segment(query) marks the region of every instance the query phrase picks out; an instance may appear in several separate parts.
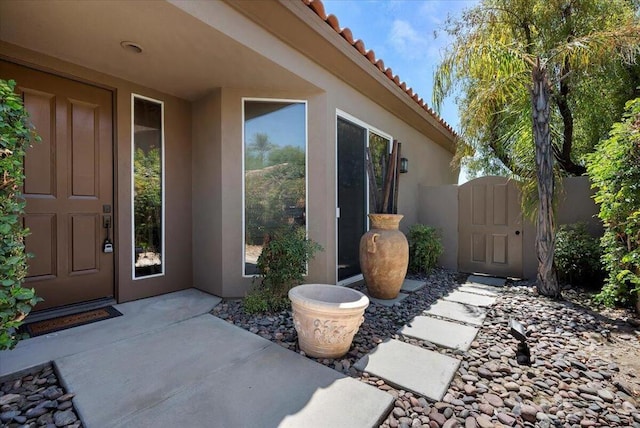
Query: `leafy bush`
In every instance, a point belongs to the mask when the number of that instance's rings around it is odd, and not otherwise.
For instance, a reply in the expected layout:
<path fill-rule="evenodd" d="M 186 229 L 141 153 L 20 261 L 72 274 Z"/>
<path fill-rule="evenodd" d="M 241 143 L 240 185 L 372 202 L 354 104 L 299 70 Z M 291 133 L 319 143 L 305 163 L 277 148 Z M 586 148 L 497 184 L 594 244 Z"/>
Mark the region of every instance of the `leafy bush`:
<path fill-rule="evenodd" d="M 436 265 L 437 259 L 443 254 L 443 248 L 440 237 L 436 229 L 425 225 L 417 224 L 410 227 L 407 237 L 409 245 L 409 271 L 415 273 L 431 271 Z"/>
<path fill-rule="evenodd" d="M 591 235 L 587 230 L 585 223 L 578 223 L 571 225 L 560 225 L 556 234 L 556 242 L 554 259 L 560 281 L 574 285 L 598 286 L 602 286 L 603 274 L 602 264 L 600 260 L 602 253 L 599 243 L 599 239 Z"/>
<path fill-rule="evenodd" d="M 20 196 L 24 178 L 23 161 L 25 150 L 31 142 L 38 140 L 28 123 L 28 118 L 20 96 L 14 93 L 15 82 L 0 80 L 0 169 L 3 173 L 0 177 L 0 349 L 12 349 L 21 338 L 17 333 L 17 329 L 22 323 L 23 319 L 40 299 L 36 297 L 34 290 L 22 287 L 27 268 L 23 240 L 27 232 L 23 227 L 20 216 L 24 211 L 25 202 Z"/>
<path fill-rule="evenodd" d="M 592 187 L 596 190 L 595 201 L 600 204 L 599 216 L 605 226 L 605 233 L 601 240 L 603 251 L 602 261 L 608 274 L 607 283 L 597 298 L 601 302 L 609 305 L 618 304 L 629 304 L 638 299 L 640 288 L 640 98 L 627 102 L 625 113 L 621 122 L 614 124 L 608 139 L 599 143 L 594 153 L 589 156 L 587 168 L 592 182 Z"/>
<path fill-rule="evenodd" d="M 244 301 L 244 310 L 249 313 L 276 311 L 286 308 L 289 304 L 287 296 L 289 290 L 293 287 L 302 283 L 307 270 L 307 265 L 317 251 L 323 250 L 321 246 L 305 236 L 305 229 L 300 227 L 282 229 L 267 240 L 257 261 L 261 282 L 249 292 Z"/>

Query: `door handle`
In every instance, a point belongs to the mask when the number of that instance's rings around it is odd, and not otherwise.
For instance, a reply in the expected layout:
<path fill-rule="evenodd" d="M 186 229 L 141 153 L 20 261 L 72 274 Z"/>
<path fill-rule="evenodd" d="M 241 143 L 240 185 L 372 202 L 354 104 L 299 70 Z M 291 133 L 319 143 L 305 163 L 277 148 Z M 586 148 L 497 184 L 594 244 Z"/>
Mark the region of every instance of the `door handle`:
<path fill-rule="evenodd" d="M 520 235 L 521 232 L 518 230 L 516 230 L 515 233 L 516 235 Z"/>

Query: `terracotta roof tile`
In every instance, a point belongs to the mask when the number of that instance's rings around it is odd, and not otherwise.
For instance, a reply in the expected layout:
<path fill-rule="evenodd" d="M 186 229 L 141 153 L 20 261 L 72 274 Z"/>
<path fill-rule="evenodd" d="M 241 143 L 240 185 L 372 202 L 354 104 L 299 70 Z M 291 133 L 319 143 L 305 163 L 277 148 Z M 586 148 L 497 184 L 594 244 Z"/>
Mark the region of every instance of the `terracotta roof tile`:
<path fill-rule="evenodd" d="M 364 42 L 360 39 L 354 40 L 351 30 L 347 27 L 341 29 L 339 25 L 339 20 L 335 15 L 331 14 L 327 17 L 324 6 L 321 0 L 300 0 L 306 5 L 314 11 L 317 16 L 328 24 L 335 32 L 339 34 L 362 55 L 388 78 L 404 91 L 422 108 L 433 117 L 451 133 L 455 136 L 457 135 L 453 128 L 431 109 L 417 93 L 414 94 L 413 90 L 407 87 L 406 83 L 401 81 L 398 75 L 394 75 L 390 68 L 385 68 L 384 63 L 382 59 L 376 59 L 374 50 L 366 50 Z"/>
<path fill-rule="evenodd" d="M 340 29 L 339 22 L 336 16 L 332 14 L 331 14 L 327 16 L 326 21 L 336 32 L 340 33 L 341 30 Z"/>
<path fill-rule="evenodd" d="M 321 1 L 317 0 L 313 0 L 308 2 L 304 2 L 325 22 L 327 18 L 323 3 Z"/>
<path fill-rule="evenodd" d="M 346 28 L 342 29 L 340 33 L 345 40 L 352 45 L 354 45 L 354 41 L 352 33 L 350 29 L 345 27 Z"/>

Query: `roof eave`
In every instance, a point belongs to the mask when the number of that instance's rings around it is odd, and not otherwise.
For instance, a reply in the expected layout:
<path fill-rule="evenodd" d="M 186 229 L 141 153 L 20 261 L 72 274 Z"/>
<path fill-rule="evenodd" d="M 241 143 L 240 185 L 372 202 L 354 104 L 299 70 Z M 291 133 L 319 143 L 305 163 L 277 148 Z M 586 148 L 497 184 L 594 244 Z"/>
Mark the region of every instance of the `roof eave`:
<path fill-rule="evenodd" d="M 455 142 L 457 137 L 454 131 L 422 100 L 396 76 L 369 52 L 369 58 L 359 51 L 348 39 L 350 32 L 345 31 L 341 33 L 303 1 L 278 0 L 257 2 L 245 1 L 240 2 L 227 0 L 232 6 L 291 46 L 316 62 L 365 95 L 414 127 L 451 153 L 455 153 Z M 297 18 L 296 25 L 291 25 L 291 14 Z M 330 69 L 325 66 L 329 63 L 333 65 Z M 290 25 L 279 25 L 287 21 Z"/>

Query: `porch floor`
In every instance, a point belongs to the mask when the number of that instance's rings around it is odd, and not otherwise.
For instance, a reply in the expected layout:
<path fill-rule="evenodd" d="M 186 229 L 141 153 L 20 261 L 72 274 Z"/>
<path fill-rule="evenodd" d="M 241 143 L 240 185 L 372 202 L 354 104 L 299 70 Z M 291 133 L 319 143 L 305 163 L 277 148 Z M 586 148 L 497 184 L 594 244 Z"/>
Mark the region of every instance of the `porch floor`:
<path fill-rule="evenodd" d="M 207 313 L 221 300 L 216 297 L 192 289 L 115 306 L 124 316 L 22 341 L 15 350 L 0 352 L 0 376 L 50 361 L 56 365 L 62 382 L 68 391 L 75 393 L 74 404 L 84 423 L 89 427 L 134 426 L 266 426 L 371 427 L 385 417 L 393 402 L 392 396 L 308 359 L 219 319 Z"/>

